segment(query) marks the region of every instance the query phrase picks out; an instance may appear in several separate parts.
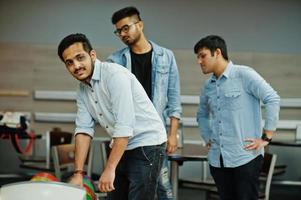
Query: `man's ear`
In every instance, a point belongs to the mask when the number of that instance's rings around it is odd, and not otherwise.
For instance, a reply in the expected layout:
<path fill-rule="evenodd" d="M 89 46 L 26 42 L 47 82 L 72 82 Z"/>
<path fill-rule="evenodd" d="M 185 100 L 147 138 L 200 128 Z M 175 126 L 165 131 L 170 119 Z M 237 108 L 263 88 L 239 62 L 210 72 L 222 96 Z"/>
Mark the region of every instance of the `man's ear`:
<path fill-rule="evenodd" d="M 144 25 L 143 21 L 139 21 L 138 25 L 141 30 L 143 31 L 144 27 Z"/>
<path fill-rule="evenodd" d="M 90 54 L 90 58 L 91 57 L 93 62 L 95 62 L 95 61 L 97 57 L 96 51 L 94 49 L 92 50 L 91 50 L 89 54 Z"/>
<path fill-rule="evenodd" d="M 218 47 L 215 51 L 217 57 L 222 55 L 220 47 L 219 49 Z"/>

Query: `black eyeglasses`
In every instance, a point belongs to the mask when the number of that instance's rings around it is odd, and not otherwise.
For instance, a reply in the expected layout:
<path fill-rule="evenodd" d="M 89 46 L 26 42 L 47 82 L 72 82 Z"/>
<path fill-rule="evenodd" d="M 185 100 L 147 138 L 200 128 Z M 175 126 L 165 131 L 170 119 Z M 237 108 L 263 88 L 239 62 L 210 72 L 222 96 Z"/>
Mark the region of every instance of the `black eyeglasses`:
<path fill-rule="evenodd" d="M 115 30 L 114 33 L 115 34 L 118 36 L 120 36 L 122 32 L 124 33 L 128 33 L 131 26 L 136 24 L 140 22 L 138 21 L 130 24 L 127 24 L 118 29 Z"/>

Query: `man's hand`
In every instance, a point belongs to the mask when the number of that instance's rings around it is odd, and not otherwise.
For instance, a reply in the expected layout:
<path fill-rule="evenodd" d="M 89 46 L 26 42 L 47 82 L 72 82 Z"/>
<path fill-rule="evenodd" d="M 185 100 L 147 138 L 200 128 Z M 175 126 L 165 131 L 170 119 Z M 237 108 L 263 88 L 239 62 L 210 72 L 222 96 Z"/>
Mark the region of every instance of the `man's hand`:
<path fill-rule="evenodd" d="M 177 132 L 179 125 L 179 119 L 178 119 L 174 117 L 170 117 L 170 128 L 168 133 L 167 142 L 167 146 L 166 150 L 167 154 L 169 154 L 174 153 L 177 149 L 177 141 L 178 143 L 177 136 Z"/>
<path fill-rule="evenodd" d="M 248 144 L 243 147 L 247 150 L 259 150 L 264 147 L 268 145 L 270 143 L 266 141 L 265 141 L 260 138 L 248 138 L 243 141 L 248 142 Z"/>
<path fill-rule="evenodd" d="M 75 174 L 70 178 L 69 183 L 75 185 L 82 187 L 83 187 L 83 179 L 82 181 L 83 177 L 81 174 Z"/>
<path fill-rule="evenodd" d="M 101 192 L 111 192 L 111 191 L 115 190 L 114 185 L 115 175 L 115 171 L 117 166 L 127 147 L 128 141 L 128 137 L 116 137 L 113 142 L 111 151 L 104 170 L 100 178 L 99 179 L 98 187 Z"/>
<path fill-rule="evenodd" d="M 169 134 L 167 140 L 167 146 L 166 150 L 168 154 L 173 153 L 176 151 L 177 147 L 177 134 Z"/>
<path fill-rule="evenodd" d="M 210 139 L 206 144 L 206 146 L 208 149 L 208 151 L 211 147 L 212 141 Z"/>
<path fill-rule="evenodd" d="M 115 171 L 113 170 L 104 170 L 104 171 L 99 179 L 98 187 L 101 192 L 110 192 L 114 190 L 115 190 L 114 186 L 113 182 L 114 184 L 115 176 Z"/>

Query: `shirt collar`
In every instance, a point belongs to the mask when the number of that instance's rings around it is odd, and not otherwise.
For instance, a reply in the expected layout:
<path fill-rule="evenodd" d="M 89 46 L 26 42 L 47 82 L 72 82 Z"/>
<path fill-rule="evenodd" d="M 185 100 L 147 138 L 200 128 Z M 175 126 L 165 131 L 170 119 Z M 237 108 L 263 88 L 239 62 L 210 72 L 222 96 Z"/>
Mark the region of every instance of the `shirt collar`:
<path fill-rule="evenodd" d="M 102 64 L 97 58 L 94 64 L 94 67 L 92 76 L 89 84 L 90 84 L 91 87 L 92 86 L 94 81 L 99 81 L 101 77 L 100 78 L 101 74 L 101 64 Z M 86 87 L 90 87 L 89 86 L 89 85 L 84 82 L 81 82 L 82 85 Z"/>
<path fill-rule="evenodd" d="M 163 54 L 164 53 L 162 48 L 155 43 L 150 40 L 148 42 L 151 44 L 152 48 L 152 52 L 155 54 L 162 56 Z M 126 47 L 121 54 L 126 55 L 128 54 L 129 56 L 130 52 L 130 48 L 128 47 Z"/>
<path fill-rule="evenodd" d="M 229 61 L 229 62 L 225 70 L 222 75 L 226 77 L 227 78 L 229 78 L 233 67 L 233 65 L 232 61 Z"/>
<path fill-rule="evenodd" d="M 91 80 L 100 80 L 101 72 L 101 64 L 100 60 L 96 59 L 94 64 L 94 68 L 93 73 Z"/>
<path fill-rule="evenodd" d="M 224 76 L 225 78 L 229 78 L 230 77 L 233 66 L 233 65 L 232 61 L 229 61 L 226 67 L 226 68 L 221 76 L 221 77 Z M 215 82 L 217 79 L 217 77 L 213 74 L 211 77 L 210 82 Z"/>

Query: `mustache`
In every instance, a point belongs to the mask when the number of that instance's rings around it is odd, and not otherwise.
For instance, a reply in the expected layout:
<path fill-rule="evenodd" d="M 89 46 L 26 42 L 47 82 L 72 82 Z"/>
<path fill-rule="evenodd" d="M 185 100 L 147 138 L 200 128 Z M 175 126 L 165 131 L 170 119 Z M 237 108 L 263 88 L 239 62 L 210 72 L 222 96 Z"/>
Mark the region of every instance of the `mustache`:
<path fill-rule="evenodd" d="M 73 72 L 76 74 L 80 71 L 86 69 L 83 67 L 81 67 L 77 69 Z"/>

